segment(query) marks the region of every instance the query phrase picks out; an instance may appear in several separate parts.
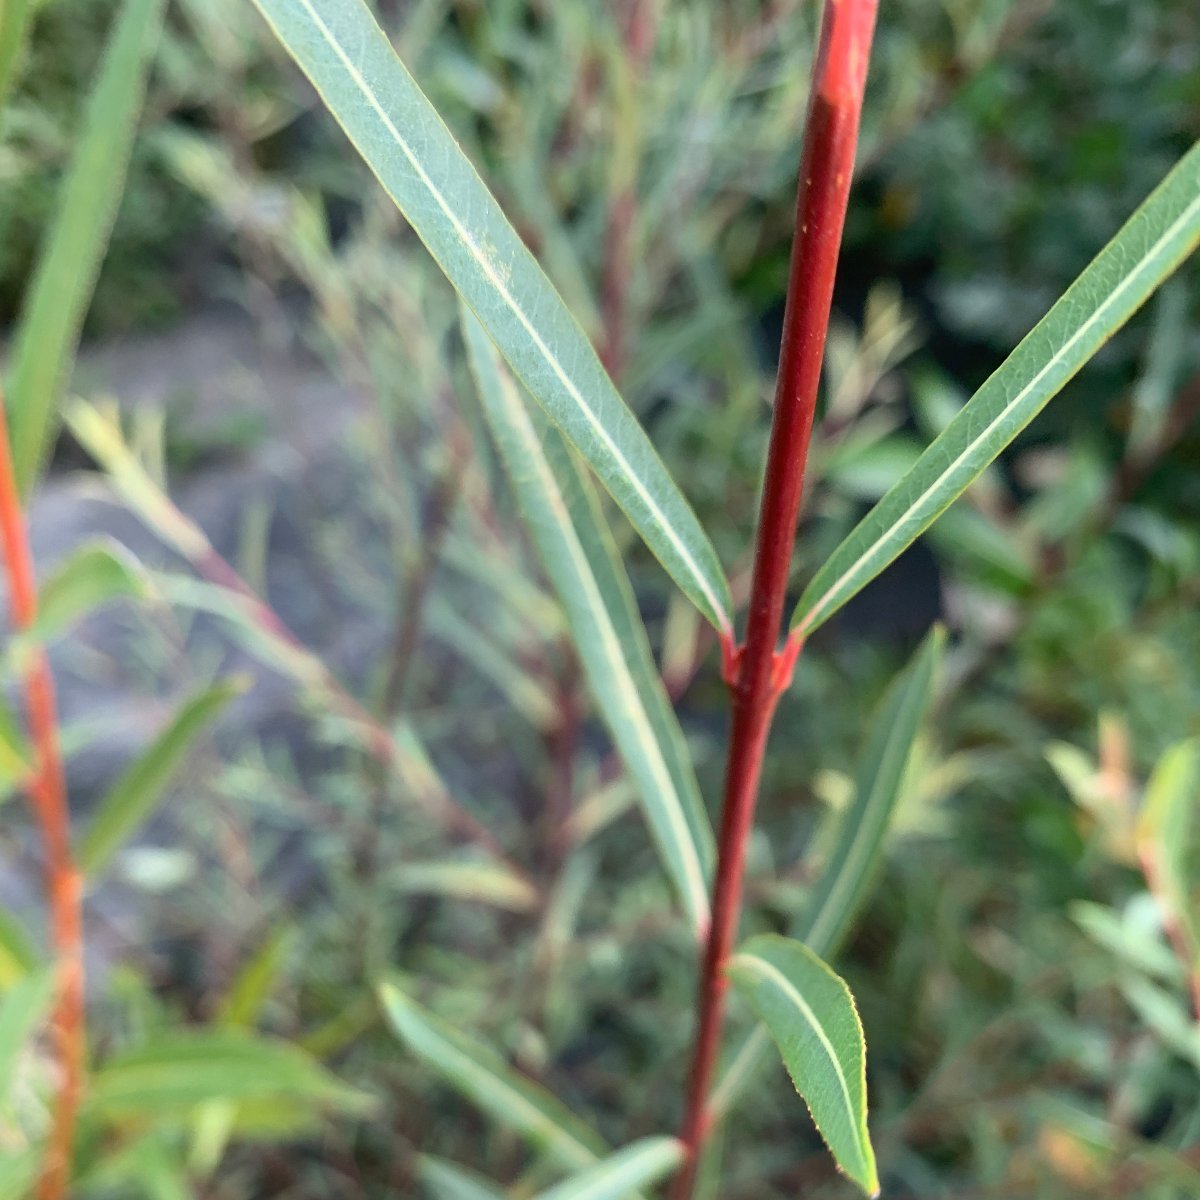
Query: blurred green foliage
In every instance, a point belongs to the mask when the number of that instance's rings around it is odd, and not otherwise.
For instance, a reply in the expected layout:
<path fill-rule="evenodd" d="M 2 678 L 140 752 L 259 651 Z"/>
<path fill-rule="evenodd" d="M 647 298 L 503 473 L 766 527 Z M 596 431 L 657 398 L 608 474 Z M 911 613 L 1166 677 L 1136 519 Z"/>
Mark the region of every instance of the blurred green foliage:
<path fill-rule="evenodd" d="M 618 1144 L 674 1126 L 690 1034 L 694 954 L 599 727 L 582 714 L 578 672 L 474 409 L 448 288 L 242 0 L 181 0 L 171 9 L 125 197 L 88 325 L 95 337 L 181 317 L 198 304 L 230 301 L 315 354 L 361 401 L 340 447 L 354 467 L 292 513 L 339 611 L 363 611 L 415 651 L 398 684 L 381 648 L 352 682 L 382 723 L 412 730 L 406 772 L 383 772 L 304 670 L 306 756 L 285 736 L 227 737 L 167 851 L 130 850 L 122 876 L 156 906 L 153 944 L 120 947 L 125 960 L 93 1007 L 104 1053 L 175 1052 L 178 1025 L 216 1017 L 298 1043 L 357 1092 L 333 1097 L 344 1112 L 282 1150 L 268 1135 L 312 1128 L 302 1097 L 276 1128 L 245 1104 L 233 1116 L 209 1095 L 88 1178 L 86 1195 L 355 1196 L 415 1195 L 418 1150 L 477 1167 L 527 1197 L 548 1183 L 544 1166 L 402 1052 L 379 1018 L 372 984 L 397 967 L 422 1005 L 489 1044 Z M 814 641 L 781 711 L 750 863 L 750 932 L 784 929 L 811 885 L 829 811 L 845 801 L 867 717 L 917 637 L 940 611 L 955 639 L 934 721 L 921 737 L 879 891 L 840 961 L 868 1029 L 872 1122 L 887 1196 L 1186 1198 L 1200 1178 L 1200 1053 L 1183 982 L 1129 840 L 1128 818 L 1161 755 L 1200 730 L 1200 291 L 1194 266 L 1159 296 L 921 545 Z M 516 0 L 378 3 L 395 43 L 587 329 L 597 336 L 609 214 L 624 179 L 637 178 L 628 362 L 620 381 L 738 579 L 748 565 L 816 11 L 801 1 L 661 4 L 657 47 L 640 74 L 623 59 L 618 6 Z M 1200 9 L 1188 0 L 905 0 L 884 6 L 798 558 L 802 583 L 1200 132 Z M 112 5 L 108 0 L 46 0 L 0 131 L 0 317 L 14 314 Z M 776 1070 L 732 1118 L 721 1151 L 724 1197 L 847 1196 Z M 616 525 L 711 805 L 720 786 L 724 696 L 712 651 L 649 557 Z M 219 655 L 186 603 L 134 636 L 146 676 L 200 674 Z M 482 821 L 533 880 L 536 904 L 431 818 L 441 788 Z M 130 435 L 150 467 L 184 471 L 195 449 L 184 437 L 153 449 L 163 427 Z M 243 573 L 275 578 L 248 516 Z M 326 1100 L 335 1085 L 307 1058 L 288 1067 Z M 25 1094 L 0 1131 L 36 1129 L 37 1107 Z M 230 1056 L 276 1053 L 268 1046 L 221 1044 Z"/>

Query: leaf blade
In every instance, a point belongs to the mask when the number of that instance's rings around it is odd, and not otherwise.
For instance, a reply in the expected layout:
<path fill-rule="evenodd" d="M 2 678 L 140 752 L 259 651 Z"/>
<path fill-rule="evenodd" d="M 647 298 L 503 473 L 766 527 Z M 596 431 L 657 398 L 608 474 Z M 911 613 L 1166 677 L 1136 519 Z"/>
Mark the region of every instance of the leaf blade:
<path fill-rule="evenodd" d="M 167 1032 L 132 1050 L 125 1051 L 109 1060 L 93 1074 L 85 1104 L 89 1112 L 118 1121 L 140 1116 L 159 1121 L 164 1115 L 186 1114 L 205 1104 L 224 1102 L 241 1105 L 293 1102 L 309 1107 L 341 1107 L 361 1111 L 368 1099 L 336 1079 L 314 1058 L 292 1044 L 230 1028 Z"/>
<path fill-rule="evenodd" d="M 121 842 L 146 819 L 194 742 L 209 723 L 242 688 L 240 682 L 230 682 L 204 689 L 189 699 L 152 743 L 123 773 L 102 800 L 80 845 L 79 860 L 82 870 L 89 876 L 95 875 L 107 865 Z"/>
<path fill-rule="evenodd" d="M 671 1137 L 652 1137 L 639 1140 L 607 1157 L 597 1164 L 538 1194 L 534 1200 L 623 1200 L 642 1188 L 651 1186 L 675 1169 L 682 1161 L 684 1154 L 683 1144 Z"/>
<path fill-rule="evenodd" d="M 693 924 L 702 929 L 709 919 L 708 880 L 714 855 L 712 835 L 681 735 L 658 677 L 622 566 L 557 434 L 543 429 L 541 437 L 486 333 L 475 319 L 464 313 L 463 325 L 470 361 L 485 414 L 532 537 L 564 609 L 588 683 L 624 763 L 638 785 L 643 810 L 660 855 Z"/>
<path fill-rule="evenodd" d="M 125 0 L 112 29 L 94 87 L 88 98 L 83 125 L 60 195 L 60 206 L 26 294 L 14 340 L 8 379 L 14 469 L 21 492 L 27 494 L 49 446 L 59 391 L 73 361 L 79 331 L 88 308 L 121 195 L 150 62 L 166 0 Z"/>
<path fill-rule="evenodd" d="M 411 999 L 395 983 L 384 983 L 378 990 L 384 1013 L 394 1032 L 412 1051 L 436 1069 L 465 1096 L 496 1119 L 541 1148 L 569 1170 L 592 1166 L 604 1152 L 604 1144 L 554 1097 L 533 1082 L 516 1075 L 493 1051 L 438 1019 Z"/>
<path fill-rule="evenodd" d="M 752 938 L 730 961 L 726 971 L 770 1030 L 798 1091 L 807 1102 L 815 1123 L 842 1170 L 869 1195 L 878 1195 L 879 1181 L 866 1121 L 865 1041 L 853 998 L 843 981 L 802 943 L 772 934 Z"/>
<path fill-rule="evenodd" d="M 887 492 L 826 561 L 802 595 L 792 617 L 791 628 L 806 637 L 900 555 L 985 469 L 1200 242 L 1200 141 L 1189 150 L 1116 235 L 921 456 L 915 466 Z"/>
<path fill-rule="evenodd" d="M 855 800 L 840 822 L 834 847 L 817 883 L 809 907 L 793 932 L 815 953 L 823 957 L 835 954 L 863 901 L 882 852 L 885 837 L 919 725 L 927 709 L 936 669 L 945 643 L 944 631 L 938 626 L 928 636 L 901 677 L 895 681 L 876 716 L 856 773 Z"/>
<path fill-rule="evenodd" d="M 805 911 L 796 920 L 790 933 L 823 958 L 835 955 L 866 895 L 883 851 L 887 829 L 896 805 L 918 727 L 928 707 L 935 676 L 944 646 L 944 631 L 935 626 L 889 690 L 873 720 L 856 775 L 855 798 L 841 818 L 832 849 Z M 769 1034 L 761 1023 L 749 1034 L 726 1069 L 712 1096 L 710 1108 L 718 1118 L 726 1114 L 754 1077 L 769 1048 Z"/>
<path fill-rule="evenodd" d="M 425 1187 L 432 1200 L 504 1200 L 504 1193 L 465 1169 L 452 1162 L 429 1155 L 420 1155 L 417 1165 L 418 1179 Z"/>
<path fill-rule="evenodd" d="M 148 585 L 140 566 L 120 544 L 108 539 L 97 539 L 82 545 L 50 574 L 39 589 L 37 619 L 23 638 L 44 642 L 81 617 L 108 601 L 122 597 L 145 597 L 148 593 Z"/>
<path fill-rule="evenodd" d="M 1172 745 L 1160 758 L 1148 781 L 1135 829 L 1138 854 L 1157 901 L 1164 909 L 1164 922 L 1186 949 L 1191 959 L 1189 966 L 1200 972 L 1200 935 L 1190 901 L 1189 852 L 1197 798 L 1200 794 L 1200 738 L 1192 738 Z"/>
<path fill-rule="evenodd" d="M 48 1014 L 55 997 L 57 973 L 53 967 L 44 967 L 15 983 L 4 995 L 0 1005 L 0 1107 L 7 1105 L 11 1087 L 15 1080 L 15 1068 L 21 1050 L 39 1024 Z"/>
<path fill-rule="evenodd" d="M 517 375 L 593 469 L 665 568 L 719 631 L 731 630 L 729 589 L 714 548 L 638 422 L 614 388 L 589 341 L 436 112 L 398 57 L 362 0 L 254 0 L 275 33 L 317 89 L 329 109 L 450 280 L 492 336 Z"/>

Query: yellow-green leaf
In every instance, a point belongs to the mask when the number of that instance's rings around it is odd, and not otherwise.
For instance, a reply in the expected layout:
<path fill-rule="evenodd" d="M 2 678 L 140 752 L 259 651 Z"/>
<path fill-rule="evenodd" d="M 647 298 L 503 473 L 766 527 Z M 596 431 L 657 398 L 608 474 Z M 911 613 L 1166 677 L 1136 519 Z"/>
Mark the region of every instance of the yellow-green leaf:
<path fill-rule="evenodd" d="M 874 1153 L 868 1133 L 864 1034 L 852 996 L 846 984 L 803 943 L 772 934 L 753 938 L 729 961 L 728 974 L 769 1030 L 798 1092 L 806 1101 L 816 1125 L 841 1169 L 869 1196 L 878 1195 L 879 1185 Z"/>
<path fill-rule="evenodd" d="M 116 782 L 102 800 L 87 830 L 80 847 L 79 860 L 85 873 L 92 877 L 106 867 L 120 844 L 144 822 L 160 799 L 191 746 L 226 704 L 243 689 L 240 680 L 221 684 L 202 690 L 183 705 L 168 725 Z"/>
<path fill-rule="evenodd" d="M 50 227 L 24 301 L 14 339 L 6 389 L 10 415 L 14 468 L 22 493 L 28 492 L 50 444 L 60 390 L 71 369 L 81 325 L 88 308 L 122 191 L 149 64 L 161 23 L 164 0 L 124 0 L 108 43 L 95 86 L 90 94 L 72 161 L 61 188 L 58 211 Z"/>

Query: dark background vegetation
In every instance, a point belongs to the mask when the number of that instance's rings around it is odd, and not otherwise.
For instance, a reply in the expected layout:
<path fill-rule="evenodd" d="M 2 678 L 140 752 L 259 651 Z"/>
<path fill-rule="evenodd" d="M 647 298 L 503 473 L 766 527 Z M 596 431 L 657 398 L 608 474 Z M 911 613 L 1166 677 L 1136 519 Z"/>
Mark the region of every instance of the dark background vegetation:
<path fill-rule="evenodd" d="M 524 1152 L 388 1039 L 372 1002 L 372 981 L 395 968 L 424 1003 L 543 1081 L 617 1143 L 676 1126 L 689 1038 L 695 959 L 518 525 L 465 383 L 450 290 L 244 0 L 180 0 L 172 5 L 74 390 L 120 401 L 131 438 L 213 540 L 357 697 L 417 734 L 443 781 L 544 890 L 531 908 L 412 890 L 406 866 L 470 859 L 412 800 L 412 779 L 379 771 L 324 709 L 187 606 L 107 609 L 56 651 L 80 811 L 185 681 L 248 668 L 256 680 L 123 867 L 89 902 L 93 1043 L 102 1050 L 144 1025 L 209 1021 L 264 946 L 271 952 L 260 1027 L 318 1051 L 339 1075 L 378 1099 L 371 1117 L 332 1117 L 297 1141 L 236 1140 L 218 1165 L 190 1162 L 185 1194 L 217 1198 L 411 1196 L 418 1147 L 515 1182 L 530 1164 Z M 839 967 L 854 988 L 867 1032 L 873 1120 L 888 1195 L 941 1198 L 1200 1195 L 1200 1042 L 1169 966 L 1152 1005 L 1128 983 L 1159 938 L 1125 833 L 1145 777 L 1167 745 L 1200 731 L 1200 284 L 1191 265 L 1117 337 L 947 519 L 816 638 L 780 711 L 751 858 L 749 928 L 781 928 L 819 862 L 822 819 L 843 798 L 870 715 L 886 684 L 936 617 L 949 623 L 953 649 L 909 778 L 884 873 Z M 626 164 L 638 163 L 633 266 L 625 291 L 628 354 L 619 381 L 737 578 L 746 571 L 766 428 L 816 4 L 664 2 L 655 50 L 641 73 L 623 59 L 621 6 L 581 0 L 380 0 L 376 8 L 404 57 L 585 325 L 596 334 L 610 210 Z M 884 0 L 797 566 L 798 585 L 1045 310 L 1200 131 L 1200 8 L 1189 0 Z M 0 130 L 0 324 L 13 320 L 113 6 L 105 0 L 47 0 L 37 15 L 31 54 Z M 849 1196 L 777 1069 L 750 1092 L 724 1139 L 724 1197 Z M 712 808 L 719 791 L 726 707 L 715 654 L 652 560 L 614 519 Z M 138 522 L 102 498 L 85 454 L 66 437 L 31 518 L 44 560 L 96 527 L 117 534 L 157 569 L 181 571 Z M 9 804 L 0 838 L 2 898 L 37 921 L 24 818 Z"/>

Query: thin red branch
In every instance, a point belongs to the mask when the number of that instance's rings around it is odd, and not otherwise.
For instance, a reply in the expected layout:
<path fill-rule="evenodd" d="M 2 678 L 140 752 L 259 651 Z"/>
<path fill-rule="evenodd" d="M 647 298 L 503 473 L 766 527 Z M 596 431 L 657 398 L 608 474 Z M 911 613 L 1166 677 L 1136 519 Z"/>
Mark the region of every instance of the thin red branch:
<path fill-rule="evenodd" d="M 704 953 L 698 992 L 698 1026 L 681 1135 L 688 1157 L 675 1181 L 672 1200 L 690 1200 L 709 1123 L 708 1099 L 721 1039 L 727 983 L 723 970 L 734 944 L 740 916 L 746 842 L 752 825 L 766 743 L 778 697 L 788 685 L 801 643 L 791 637 L 781 653 L 778 647 L 837 264 L 853 168 L 877 0 L 826 0 L 807 118 L 799 179 L 796 232 L 794 237 L 772 427 L 767 458 L 744 646 L 724 646 L 724 663 L 732 692 L 732 722 L 710 930 Z"/>
<path fill-rule="evenodd" d="M 24 690 L 34 761 L 28 791 L 44 844 L 46 889 L 59 979 L 53 1026 L 60 1076 L 39 1191 L 40 1200 L 58 1200 L 66 1194 L 77 1115 L 83 1090 L 85 1046 L 83 957 L 82 952 L 81 880 L 72 857 L 67 799 L 60 753 L 53 678 L 43 649 L 36 648 L 24 673 Z M 28 630 L 37 617 L 37 593 L 31 552 L 12 462 L 3 397 L 0 392 L 0 526 L 13 622 L 18 630 Z"/>

